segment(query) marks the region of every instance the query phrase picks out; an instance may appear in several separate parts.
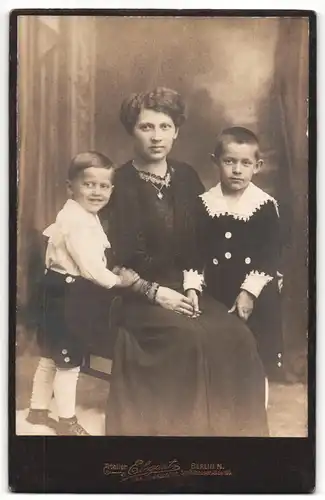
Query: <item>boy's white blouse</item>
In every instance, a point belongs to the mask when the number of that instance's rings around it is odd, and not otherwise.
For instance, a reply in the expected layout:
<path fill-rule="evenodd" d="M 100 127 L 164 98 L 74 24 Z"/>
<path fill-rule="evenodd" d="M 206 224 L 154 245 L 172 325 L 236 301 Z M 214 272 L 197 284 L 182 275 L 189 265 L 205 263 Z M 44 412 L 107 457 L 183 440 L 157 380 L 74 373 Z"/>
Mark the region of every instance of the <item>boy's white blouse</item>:
<path fill-rule="evenodd" d="M 73 200 L 69 199 L 58 214 L 55 223 L 44 230 L 43 235 L 49 238 L 47 248 L 45 260 L 46 268 L 53 270 L 62 274 L 70 274 L 76 276 L 80 276 L 106 288 L 110 288 L 116 285 L 117 281 L 117 276 L 106 268 L 107 261 L 105 255 L 105 249 L 110 248 L 111 246 L 105 234 L 99 219 L 97 215 L 87 212 L 83 207 Z"/>

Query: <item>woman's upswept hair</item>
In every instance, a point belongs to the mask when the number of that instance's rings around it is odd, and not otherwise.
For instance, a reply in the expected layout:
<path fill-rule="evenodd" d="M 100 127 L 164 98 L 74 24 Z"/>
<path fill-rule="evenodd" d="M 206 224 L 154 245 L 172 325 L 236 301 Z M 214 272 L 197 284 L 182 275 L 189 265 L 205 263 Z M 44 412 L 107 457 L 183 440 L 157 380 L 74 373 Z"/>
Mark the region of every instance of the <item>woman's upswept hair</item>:
<path fill-rule="evenodd" d="M 141 110 L 148 109 L 167 114 L 173 121 L 176 128 L 178 128 L 184 123 L 186 116 L 185 104 L 182 99 L 179 93 L 171 89 L 163 87 L 157 87 L 151 91 L 144 93 L 133 94 L 124 100 L 121 106 L 120 115 L 120 119 L 128 133 L 132 135 L 133 130 Z"/>

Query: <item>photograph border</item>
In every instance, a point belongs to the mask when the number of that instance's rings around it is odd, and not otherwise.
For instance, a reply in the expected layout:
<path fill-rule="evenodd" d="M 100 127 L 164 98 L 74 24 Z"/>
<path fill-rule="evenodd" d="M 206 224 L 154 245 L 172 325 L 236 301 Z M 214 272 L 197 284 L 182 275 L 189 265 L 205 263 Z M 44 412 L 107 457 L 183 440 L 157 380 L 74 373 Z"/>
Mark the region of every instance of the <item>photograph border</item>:
<path fill-rule="evenodd" d="M 316 34 L 317 14 L 312 10 L 248 10 L 118 9 L 17 9 L 10 12 L 9 49 L 9 208 L 10 212 L 9 235 L 9 429 L 9 487 L 13 492 L 82 493 L 117 493 L 121 492 L 146 493 L 311 493 L 315 486 L 316 324 L 316 208 L 317 120 L 316 97 L 317 92 L 316 73 Z M 304 438 L 237 438 L 203 437 L 91 437 L 84 439 L 71 437 L 39 436 L 19 436 L 15 434 L 15 387 L 16 309 L 17 283 L 17 207 L 18 203 L 17 176 L 17 24 L 20 15 L 136 16 L 223 17 L 305 17 L 309 19 L 309 59 L 308 174 L 309 184 L 308 241 L 309 245 L 308 266 L 308 436 Z M 134 464 L 139 460 L 162 466 L 162 477 L 154 479 L 148 477 L 140 481 L 121 481 L 117 467 Z M 173 474 L 169 464 L 175 460 L 185 472 L 190 470 L 193 463 L 208 466 L 201 471 L 207 471 L 209 464 L 218 464 L 227 474 L 214 475 L 202 474 Z M 116 464 L 116 469 L 107 466 Z"/>

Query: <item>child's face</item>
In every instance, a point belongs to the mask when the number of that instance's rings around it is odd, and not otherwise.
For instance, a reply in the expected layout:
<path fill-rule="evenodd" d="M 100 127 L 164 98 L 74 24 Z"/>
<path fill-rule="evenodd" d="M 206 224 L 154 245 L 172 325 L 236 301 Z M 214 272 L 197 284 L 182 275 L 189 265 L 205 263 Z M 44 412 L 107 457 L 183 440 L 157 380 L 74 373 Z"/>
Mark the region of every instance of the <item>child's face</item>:
<path fill-rule="evenodd" d="M 77 202 L 86 210 L 91 213 L 95 214 L 107 204 L 111 196 L 113 188 L 113 176 L 114 174 L 113 169 L 98 168 L 90 167 L 81 172 L 77 177 L 68 183 L 69 191 L 73 199 Z"/>
<path fill-rule="evenodd" d="M 260 169 L 262 164 L 262 160 L 257 160 L 258 146 L 253 144 L 239 144 L 235 142 L 230 142 L 224 145 L 223 152 L 219 158 L 216 161 L 219 167 L 220 173 L 220 182 L 228 191 L 237 192 L 245 190 L 249 184 L 254 174 L 256 174 Z"/>

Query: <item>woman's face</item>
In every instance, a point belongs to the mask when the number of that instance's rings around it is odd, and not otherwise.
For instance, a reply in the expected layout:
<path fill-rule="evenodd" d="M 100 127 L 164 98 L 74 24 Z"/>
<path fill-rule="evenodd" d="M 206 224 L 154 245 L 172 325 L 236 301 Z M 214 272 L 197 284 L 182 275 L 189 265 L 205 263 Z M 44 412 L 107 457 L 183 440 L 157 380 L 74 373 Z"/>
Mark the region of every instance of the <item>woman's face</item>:
<path fill-rule="evenodd" d="M 135 150 L 136 155 L 147 162 L 158 162 L 166 158 L 166 157 L 171 150 L 175 139 L 177 138 L 178 132 L 172 119 L 170 116 L 164 113 L 148 109 L 143 109 L 139 115 L 133 131 L 133 134 Z"/>

